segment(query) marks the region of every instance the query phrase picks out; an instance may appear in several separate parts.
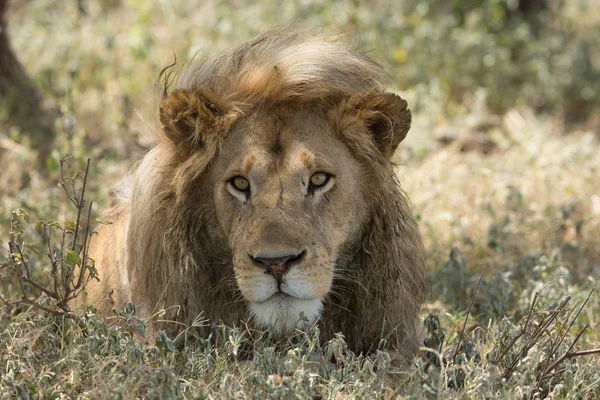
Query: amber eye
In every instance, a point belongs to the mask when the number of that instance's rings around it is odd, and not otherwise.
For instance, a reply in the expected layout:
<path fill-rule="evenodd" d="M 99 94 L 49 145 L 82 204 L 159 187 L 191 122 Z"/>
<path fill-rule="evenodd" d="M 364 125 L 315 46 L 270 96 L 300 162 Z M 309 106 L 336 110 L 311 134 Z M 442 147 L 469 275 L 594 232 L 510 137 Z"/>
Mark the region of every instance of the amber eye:
<path fill-rule="evenodd" d="M 325 173 L 315 173 L 310 179 L 310 183 L 313 188 L 318 188 L 323 186 L 329 181 L 330 175 L 329 175 Z"/>
<path fill-rule="evenodd" d="M 250 184 L 248 180 L 247 179 L 240 176 L 239 176 L 232 178 L 230 181 L 231 185 L 236 189 L 243 192 L 248 192 L 250 188 Z"/>

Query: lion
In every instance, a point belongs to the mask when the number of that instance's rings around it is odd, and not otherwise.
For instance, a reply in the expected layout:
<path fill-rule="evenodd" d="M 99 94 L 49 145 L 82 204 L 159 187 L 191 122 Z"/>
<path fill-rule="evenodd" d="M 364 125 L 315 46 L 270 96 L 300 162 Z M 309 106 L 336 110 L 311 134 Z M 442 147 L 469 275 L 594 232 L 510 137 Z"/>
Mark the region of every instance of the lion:
<path fill-rule="evenodd" d="M 342 332 L 350 349 L 360 354 L 374 350 L 383 342 L 407 361 L 418 352 L 422 324 L 419 319 L 425 284 L 424 251 L 418 227 L 390 159 L 409 131 L 412 116 L 404 99 L 384 89 L 387 76 L 379 65 L 346 43 L 342 37 L 278 27 L 265 32 L 213 58 L 197 62 L 183 70 L 159 103 L 157 144 L 113 192 L 113 205 L 106 218 L 112 223 L 99 228 L 91 249 L 100 280 L 91 282 L 78 302 L 95 305 L 102 315 L 131 301 L 144 318 L 164 309 L 164 320 L 177 321 L 173 329 L 191 325 L 200 314 L 211 322 L 205 333 L 219 324 L 234 326 L 243 322 L 285 336 L 317 324 L 323 342 Z"/>

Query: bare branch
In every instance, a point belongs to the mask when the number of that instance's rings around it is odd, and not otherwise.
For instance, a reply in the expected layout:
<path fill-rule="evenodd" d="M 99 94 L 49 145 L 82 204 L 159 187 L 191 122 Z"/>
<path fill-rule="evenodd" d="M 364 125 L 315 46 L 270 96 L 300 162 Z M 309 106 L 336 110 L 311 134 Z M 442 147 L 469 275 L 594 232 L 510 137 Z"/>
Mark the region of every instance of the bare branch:
<path fill-rule="evenodd" d="M 556 352 L 564 340 L 571 328 L 573 324 L 577 319 L 579 316 L 581 312 L 588 302 L 591 296 L 595 289 L 595 287 L 590 290 L 590 291 L 586 299 L 574 317 L 570 322 L 569 326 L 568 327 L 560 338 L 560 339 L 554 347 L 553 352 Z"/>
<path fill-rule="evenodd" d="M 544 370 L 544 374 L 551 371 L 559 365 L 566 359 L 583 355 L 595 354 L 600 352 L 600 349 L 596 349 L 594 350 L 577 352 L 571 353 L 571 351 L 575 345 L 589 326 L 590 325 L 586 325 L 578 334 L 565 354 L 558 359 L 549 367 Z"/>
<path fill-rule="evenodd" d="M 558 315 L 564 308 L 571 298 L 569 295 L 558 305 L 559 306 L 544 319 L 542 321 L 538 327 L 533 333 L 530 339 L 523 347 L 501 376 L 507 380 L 512 376 L 520 360 L 524 358 L 528 353 L 529 351 L 537 342 L 542 333 L 546 331 L 547 327 L 552 324 Z"/>
<path fill-rule="evenodd" d="M 77 237 L 79 229 L 80 219 L 82 210 L 84 206 L 85 200 L 84 198 L 88 174 L 89 172 L 90 160 L 88 157 L 85 173 L 83 179 L 83 184 L 80 198 L 76 198 L 77 202 L 76 201 L 76 206 L 78 210 L 76 223 L 75 226 L 75 230 L 73 239 L 73 243 L 71 249 L 75 249 L 77 242 Z"/>

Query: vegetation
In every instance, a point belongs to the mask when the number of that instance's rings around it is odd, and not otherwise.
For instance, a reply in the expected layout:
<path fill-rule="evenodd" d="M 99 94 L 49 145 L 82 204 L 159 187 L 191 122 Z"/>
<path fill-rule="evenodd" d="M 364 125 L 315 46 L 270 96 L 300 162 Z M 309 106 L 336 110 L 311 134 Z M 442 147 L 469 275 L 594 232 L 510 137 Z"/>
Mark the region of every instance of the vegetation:
<path fill-rule="evenodd" d="M 17 57 L 44 96 L 45 108 L 53 110 L 53 150 L 40 152 L 39 138 L 11 117 L 18 95 L 0 109 L 0 236 L 3 252 L 0 268 L 0 398 L 400 398 L 600 398 L 600 296 L 596 290 L 600 273 L 600 20 L 600 5 L 586 0 L 536 1 L 532 12 L 518 0 L 419 0 L 362 2 L 358 1 L 244 2 L 195 1 L 151 2 L 138 0 L 28 1 L 11 0 L 7 14 L 9 39 Z M 283 21 L 305 28 L 328 29 L 357 34 L 357 44 L 386 66 L 395 89 L 410 101 L 414 127 L 396 155 L 399 177 L 415 208 L 427 249 L 431 289 L 423 311 L 428 333 L 422 358 L 416 359 L 408 372 L 395 370 L 386 351 L 360 356 L 346 350 L 343 335 L 320 347 L 318 328 L 278 344 L 268 334 L 243 327 L 223 327 L 223 339 L 196 337 L 192 326 L 176 338 L 158 332 L 152 345 L 145 345 L 146 321 L 137 318 L 132 304 L 101 321 L 92 311 L 78 318 L 63 302 L 96 275 L 87 253 L 89 205 L 96 216 L 107 205 L 108 191 L 152 143 L 155 122 L 156 76 L 173 61 L 173 52 L 183 64 L 238 42 L 260 30 Z M 71 279 L 84 270 L 83 279 Z"/>

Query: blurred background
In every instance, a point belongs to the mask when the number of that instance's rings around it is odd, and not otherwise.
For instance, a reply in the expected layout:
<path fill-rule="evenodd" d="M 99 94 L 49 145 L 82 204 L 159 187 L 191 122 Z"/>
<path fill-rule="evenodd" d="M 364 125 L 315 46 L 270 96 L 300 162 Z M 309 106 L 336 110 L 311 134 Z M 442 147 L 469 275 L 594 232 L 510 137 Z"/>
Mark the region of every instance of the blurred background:
<path fill-rule="evenodd" d="M 482 266 L 486 266 L 486 279 L 478 296 L 487 299 L 476 304 L 478 315 L 491 318 L 526 309 L 531 296 L 543 283 L 561 275 L 568 278 L 557 284 L 559 290 L 594 285 L 600 274 L 600 4 L 597 0 L 483 0 L 323 1 L 168 0 L 0 0 L 0 235 L 6 238 L 12 208 L 23 207 L 33 219 L 67 219 L 67 200 L 57 187 L 60 157 L 70 153 L 81 168 L 88 157 L 92 159 L 88 199 L 95 200 L 97 215 L 106 206 L 109 188 L 151 147 L 155 128 L 155 83 L 160 71 L 175 60 L 184 65 L 193 57 L 213 54 L 275 24 L 347 33 L 357 46 L 383 65 L 391 76 L 391 89 L 407 99 L 413 112 L 413 129 L 396 154 L 399 177 L 414 206 L 426 244 L 433 291 L 428 297 L 428 310 L 465 310 Z M 599 303 L 595 298 L 587 321 L 597 325 L 593 314 Z"/>

